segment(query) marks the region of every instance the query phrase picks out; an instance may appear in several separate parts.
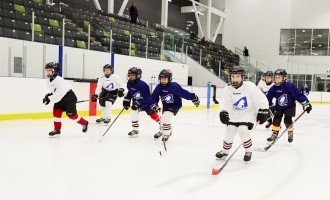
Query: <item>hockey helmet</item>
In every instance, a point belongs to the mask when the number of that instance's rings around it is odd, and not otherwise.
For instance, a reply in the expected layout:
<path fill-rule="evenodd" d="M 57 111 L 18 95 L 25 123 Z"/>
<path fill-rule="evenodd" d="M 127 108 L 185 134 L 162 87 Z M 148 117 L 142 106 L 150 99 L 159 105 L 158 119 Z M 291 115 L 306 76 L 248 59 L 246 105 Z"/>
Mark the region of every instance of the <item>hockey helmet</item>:
<path fill-rule="evenodd" d="M 281 85 L 286 81 L 287 77 L 287 73 L 285 69 L 278 69 L 274 72 L 274 76 L 278 75 L 281 76 L 282 76 L 282 81 L 278 83 L 277 82 L 273 83 L 277 86 L 280 86 Z"/>
<path fill-rule="evenodd" d="M 232 86 L 237 89 L 238 88 L 243 84 L 244 78 L 244 72 L 245 72 L 243 67 L 239 65 L 236 65 L 232 67 L 229 70 L 229 81 Z M 231 75 L 233 74 L 240 74 L 241 76 L 241 81 L 239 82 L 233 82 L 231 79 Z"/>
<path fill-rule="evenodd" d="M 47 75 L 47 77 L 54 77 L 59 74 L 60 70 L 60 66 L 59 63 L 55 62 L 50 62 L 45 65 L 45 69 L 52 69 L 53 73 L 53 75 Z"/>
<path fill-rule="evenodd" d="M 172 72 L 168 69 L 163 69 L 159 74 L 158 78 L 160 82 L 160 79 L 164 77 L 168 78 L 168 83 L 166 85 L 170 83 L 172 80 Z"/>
<path fill-rule="evenodd" d="M 127 77 L 128 75 L 128 81 L 131 82 L 136 82 L 136 81 L 141 79 L 142 75 L 142 71 L 141 69 L 136 67 L 133 67 L 129 69 L 128 72 Z M 136 77 L 136 79 L 134 80 L 132 80 L 129 78 L 130 74 L 134 74 Z"/>

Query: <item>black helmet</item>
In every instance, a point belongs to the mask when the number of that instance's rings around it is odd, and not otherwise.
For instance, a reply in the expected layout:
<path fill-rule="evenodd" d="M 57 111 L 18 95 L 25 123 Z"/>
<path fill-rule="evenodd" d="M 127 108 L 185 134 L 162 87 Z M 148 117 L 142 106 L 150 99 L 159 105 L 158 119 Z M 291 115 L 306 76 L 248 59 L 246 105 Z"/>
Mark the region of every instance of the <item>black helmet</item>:
<path fill-rule="evenodd" d="M 274 76 L 278 75 L 283 77 L 282 82 L 278 83 L 275 82 L 276 87 L 277 86 L 280 86 L 282 83 L 286 81 L 287 77 L 287 73 L 285 69 L 278 69 L 274 72 Z"/>
<path fill-rule="evenodd" d="M 136 81 L 141 79 L 142 75 L 142 71 L 141 69 L 136 67 L 133 67 L 129 69 L 127 74 L 129 82 L 136 82 Z M 129 77 L 130 74 L 134 74 L 136 76 L 136 80 L 130 80 Z"/>
<path fill-rule="evenodd" d="M 273 76 L 273 72 L 272 71 L 268 71 L 263 75 L 267 76 L 271 76 L 272 77 Z"/>
<path fill-rule="evenodd" d="M 109 64 L 107 64 L 103 66 L 103 71 L 106 69 L 110 69 L 112 73 L 113 71 L 113 69 L 111 65 Z"/>
<path fill-rule="evenodd" d="M 59 63 L 55 62 L 50 62 L 45 65 L 45 69 L 52 69 L 53 73 L 53 75 L 51 76 L 47 75 L 47 77 L 53 77 L 57 76 L 60 71 L 60 67 Z"/>
<path fill-rule="evenodd" d="M 158 78 L 159 80 L 163 77 L 167 77 L 168 79 L 168 85 L 172 80 L 172 72 L 168 69 L 163 69 L 159 74 Z"/>
<path fill-rule="evenodd" d="M 229 81 L 233 87 L 237 89 L 238 88 L 243 84 L 244 76 L 244 72 L 245 72 L 243 67 L 239 65 L 235 65 L 237 66 L 230 67 L 229 70 Z M 234 74 L 241 74 L 242 79 L 241 82 L 237 83 L 239 82 L 232 82 L 231 79 L 231 75 Z"/>

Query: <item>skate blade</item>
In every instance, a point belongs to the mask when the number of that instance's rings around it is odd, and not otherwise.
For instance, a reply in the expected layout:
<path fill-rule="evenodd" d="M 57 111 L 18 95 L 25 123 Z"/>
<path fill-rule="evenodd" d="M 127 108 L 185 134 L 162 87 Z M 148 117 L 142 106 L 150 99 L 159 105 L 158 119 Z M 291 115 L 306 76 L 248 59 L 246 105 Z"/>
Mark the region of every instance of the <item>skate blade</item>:
<path fill-rule="evenodd" d="M 138 137 L 138 134 L 133 134 L 135 135 L 129 135 L 129 138 L 134 138 Z"/>
<path fill-rule="evenodd" d="M 58 133 L 57 135 L 51 136 L 48 137 L 50 138 L 59 138 L 60 136 Z"/>

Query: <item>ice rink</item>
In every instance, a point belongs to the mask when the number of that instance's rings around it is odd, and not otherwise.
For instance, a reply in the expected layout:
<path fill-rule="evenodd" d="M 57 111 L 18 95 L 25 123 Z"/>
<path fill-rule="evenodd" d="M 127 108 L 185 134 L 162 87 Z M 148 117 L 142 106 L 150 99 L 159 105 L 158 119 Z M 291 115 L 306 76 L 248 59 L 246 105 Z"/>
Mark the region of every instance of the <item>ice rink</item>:
<path fill-rule="evenodd" d="M 90 125 L 87 134 L 81 133 L 81 126 L 68 119 L 64 119 L 61 138 L 49 138 L 48 134 L 53 128 L 52 119 L 42 120 L 30 120 L 0 121 L 0 199 L 7 200 L 124 200 L 208 200 L 229 199 L 262 200 L 329 199 L 330 169 L 330 105 L 314 105 L 311 114 L 304 114 L 296 123 L 293 143 L 287 143 L 287 132 L 268 152 L 260 152 L 254 151 L 251 162 L 246 165 L 243 161 L 244 149 L 241 147 L 221 173 L 215 177 L 211 175 L 212 168 L 219 168 L 225 162 L 216 160 L 214 154 L 221 149 L 225 126 L 220 123 L 218 115 L 219 110 L 180 111 L 173 121 L 173 134 L 167 144 L 168 154 L 162 158 L 158 151 L 163 149 L 162 141 L 152 139 L 158 126 L 143 113 L 140 114 L 140 133 L 138 138 L 129 138 L 127 134 L 131 129 L 130 115 L 126 114 L 120 116 L 100 143 L 99 139 L 108 126 L 94 124 L 95 117 L 89 117 Z M 264 125 L 259 125 L 252 135 L 254 148 L 264 147 L 271 131 L 265 129 Z M 237 134 L 231 153 L 241 143 Z M 298 104 L 297 115 L 302 111 Z M 112 120 L 117 116 L 113 115 Z"/>

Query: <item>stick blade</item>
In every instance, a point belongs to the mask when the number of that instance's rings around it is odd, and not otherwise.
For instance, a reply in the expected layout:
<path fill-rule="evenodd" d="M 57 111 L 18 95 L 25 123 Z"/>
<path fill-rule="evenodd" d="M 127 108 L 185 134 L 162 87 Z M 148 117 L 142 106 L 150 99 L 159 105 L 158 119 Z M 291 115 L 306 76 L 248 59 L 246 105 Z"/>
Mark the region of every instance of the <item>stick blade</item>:
<path fill-rule="evenodd" d="M 256 148 L 253 150 L 260 152 L 265 152 L 267 150 L 264 148 Z"/>
<path fill-rule="evenodd" d="M 213 168 L 212 171 L 212 175 L 218 175 L 220 173 L 220 169 L 217 169 Z"/>

